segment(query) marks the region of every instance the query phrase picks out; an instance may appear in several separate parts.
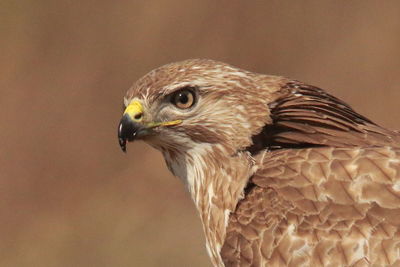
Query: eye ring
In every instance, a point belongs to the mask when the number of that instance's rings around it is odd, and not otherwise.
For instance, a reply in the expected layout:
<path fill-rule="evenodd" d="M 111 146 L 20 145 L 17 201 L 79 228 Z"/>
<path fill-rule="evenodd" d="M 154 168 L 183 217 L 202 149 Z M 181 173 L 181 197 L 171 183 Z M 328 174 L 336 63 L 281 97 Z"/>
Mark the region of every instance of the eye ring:
<path fill-rule="evenodd" d="M 186 87 L 173 93 L 171 97 L 171 103 L 175 105 L 177 108 L 182 109 L 186 109 L 190 108 L 195 104 L 196 96 L 194 90 L 190 87 Z"/>

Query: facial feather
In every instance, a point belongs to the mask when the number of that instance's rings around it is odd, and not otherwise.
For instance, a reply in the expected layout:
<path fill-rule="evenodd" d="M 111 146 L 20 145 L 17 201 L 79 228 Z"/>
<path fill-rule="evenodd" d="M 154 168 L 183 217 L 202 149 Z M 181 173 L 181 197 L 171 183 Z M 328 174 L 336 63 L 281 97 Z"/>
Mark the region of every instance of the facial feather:
<path fill-rule="evenodd" d="M 252 73 L 223 63 L 210 60 L 189 60 L 182 62 L 169 64 L 152 71 L 135 83 L 127 93 L 126 98 L 127 102 L 135 98 L 141 99 L 149 113 L 148 118 L 152 120 L 165 121 L 179 119 L 184 121 L 180 126 L 162 129 L 157 129 L 157 138 L 149 138 L 148 141 L 155 146 L 175 147 L 184 150 L 202 143 L 223 144 L 229 153 L 233 153 L 250 145 L 252 141 L 250 137 L 269 121 L 267 101 L 273 91 L 278 89 L 275 83 L 270 83 L 272 87 L 263 87 L 257 82 L 263 79 Z M 165 102 L 165 98 L 175 91 L 188 86 L 198 89 L 198 103 L 190 110 L 179 110 Z M 280 78 L 265 75 L 264 80 L 274 79 L 279 80 Z"/>

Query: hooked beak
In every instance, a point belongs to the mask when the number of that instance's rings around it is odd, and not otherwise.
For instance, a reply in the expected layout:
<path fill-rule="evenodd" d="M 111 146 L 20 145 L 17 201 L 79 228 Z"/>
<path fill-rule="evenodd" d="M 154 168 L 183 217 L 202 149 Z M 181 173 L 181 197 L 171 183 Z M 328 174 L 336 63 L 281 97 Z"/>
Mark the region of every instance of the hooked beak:
<path fill-rule="evenodd" d="M 127 142 L 131 142 L 150 133 L 152 128 L 163 126 L 171 126 L 176 125 L 181 123 L 183 121 L 179 120 L 162 122 L 155 122 L 143 123 L 143 107 L 141 103 L 137 100 L 133 100 L 127 107 L 124 112 L 121 120 L 118 127 L 118 136 L 119 144 L 123 152 L 126 152 L 126 146 Z"/>
<path fill-rule="evenodd" d="M 134 141 L 138 136 L 143 135 L 146 131 L 147 133 L 147 128 L 141 124 L 138 123 L 132 120 L 128 114 L 124 114 L 119 124 L 118 129 L 118 136 L 119 144 L 123 152 L 126 152 L 126 143 Z"/>

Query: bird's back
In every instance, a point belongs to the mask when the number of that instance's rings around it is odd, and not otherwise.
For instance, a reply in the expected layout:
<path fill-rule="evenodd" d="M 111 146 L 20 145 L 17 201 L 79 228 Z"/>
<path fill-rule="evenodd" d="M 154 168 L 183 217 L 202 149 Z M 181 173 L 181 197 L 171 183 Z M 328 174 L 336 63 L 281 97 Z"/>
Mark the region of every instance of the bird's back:
<path fill-rule="evenodd" d="M 244 198 L 240 200 L 235 211 L 230 217 L 225 241 L 221 254 L 226 266 L 391 266 L 400 265 L 400 139 L 398 133 L 379 126 L 356 112 L 347 104 L 318 88 L 295 81 L 290 81 L 277 94 L 276 100 L 270 104 L 272 124 L 267 126 L 257 135 L 253 137 L 253 145 L 248 148 L 258 162 L 258 170 L 250 179 L 244 191 Z"/>

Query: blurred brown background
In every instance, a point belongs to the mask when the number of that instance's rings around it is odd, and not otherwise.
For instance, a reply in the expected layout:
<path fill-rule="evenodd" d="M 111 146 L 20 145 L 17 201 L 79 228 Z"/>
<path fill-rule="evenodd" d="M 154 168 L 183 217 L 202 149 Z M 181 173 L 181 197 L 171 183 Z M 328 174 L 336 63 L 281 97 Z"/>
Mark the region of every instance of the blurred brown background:
<path fill-rule="evenodd" d="M 351 104 L 357 110 L 385 126 L 400 129 L 399 111 L 400 84 L 400 1 L 192 1 L 21 1 L 1 0 L 0 5 L 0 208 L 0 266 L 211 266 L 206 253 L 200 222 L 190 199 L 180 181 L 169 174 L 159 153 L 142 143 L 131 144 L 126 155 L 120 151 L 116 136 L 123 95 L 132 82 L 154 68 L 169 62 L 190 58 L 210 58 L 224 61 L 253 71 L 287 76 L 325 88 Z"/>

